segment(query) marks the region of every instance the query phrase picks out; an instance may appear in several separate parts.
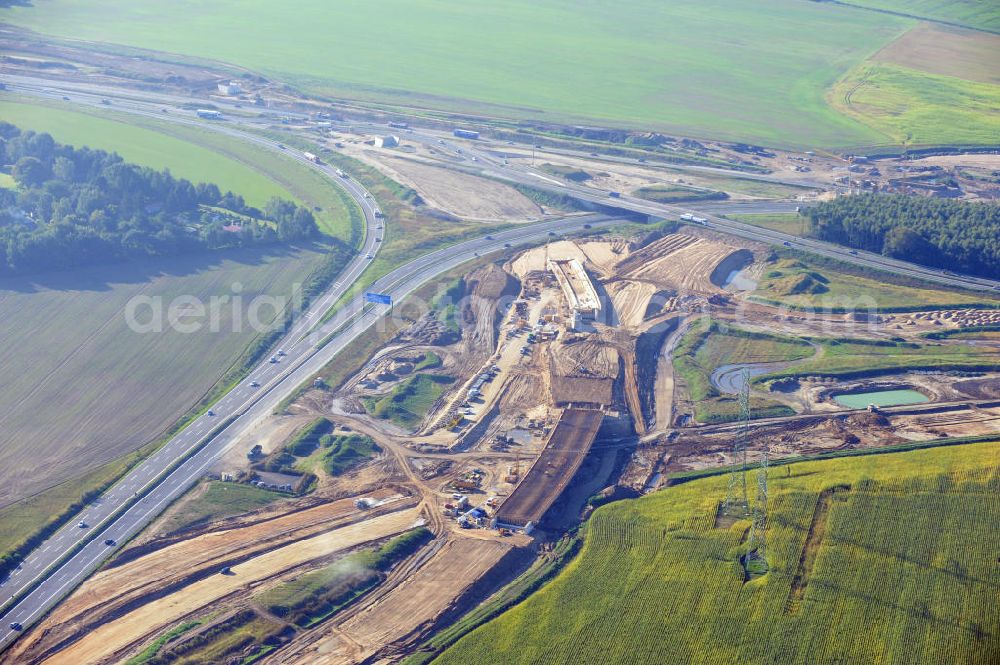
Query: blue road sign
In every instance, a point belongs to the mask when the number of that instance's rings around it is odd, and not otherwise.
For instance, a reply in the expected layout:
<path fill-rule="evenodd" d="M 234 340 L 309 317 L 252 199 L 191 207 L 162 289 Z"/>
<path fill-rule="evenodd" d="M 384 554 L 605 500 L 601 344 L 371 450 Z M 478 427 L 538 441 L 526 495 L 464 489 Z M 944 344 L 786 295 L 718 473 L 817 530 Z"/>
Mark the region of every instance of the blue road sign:
<path fill-rule="evenodd" d="M 392 305 L 392 300 L 390 295 L 371 292 L 365 292 L 365 301 L 379 304 Z"/>

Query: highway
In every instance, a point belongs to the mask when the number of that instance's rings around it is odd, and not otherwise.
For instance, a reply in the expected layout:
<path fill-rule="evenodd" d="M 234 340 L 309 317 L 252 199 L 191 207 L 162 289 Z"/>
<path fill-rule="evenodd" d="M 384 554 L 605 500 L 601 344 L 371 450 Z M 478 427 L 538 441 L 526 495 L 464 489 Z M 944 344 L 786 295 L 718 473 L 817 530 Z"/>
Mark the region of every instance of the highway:
<path fill-rule="evenodd" d="M 949 286 L 981 291 L 1000 291 L 1000 281 L 927 267 L 865 251 L 853 250 L 836 244 L 792 235 L 725 218 L 725 214 L 737 213 L 790 212 L 800 204 L 793 201 L 768 201 L 745 203 L 705 202 L 687 206 L 660 204 L 622 193 L 613 196 L 609 192 L 570 182 L 528 166 L 516 165 L 498 155 L 498 143 L 485 140 L 458 140 L 439 133 L 411 131 L 406 134 L 406 139 L 449 149 L 464 160 L 461 170 L 558 194 L 566 195 L 593 204 L 665 219 L 676 219 L 685 214 L 693 214 L 706 219 L 705 227 L 749 240 L 808 252 L 850 264 Z M 746 176 L 733 173 L 737 178 Z"/>
<path fill-rule="evenodd" d="M 232 118 L 224 122 L 202 122 L 190 111 L 161 112 L 162 103 L 191 103 L 189 99 L 119 91 L 113 109 L 211 129 L 302 161 L 347 189 L 365 212 L 366 233 L 363 248 L 327 291 L 296 318 L 278 346 L 285 352 L 273 363 L 265 358 L 244 380 L 212 406 L 213 416 L 203 413 L 70 522 L 35 549 L 2 586 L 7 601 L 0 609 L 0 651 L 11 643 L 20 633 L 7 627 L 12 621 L 28 628 L 99 566 L 118 546 L 137 533 L 197 481 L 212 464 L 299 385 L 308 380 L 348 344 L 369 329 L 389 308 L 364 303 L 361 297 L 354 298 L 329 321 L 317 325 L 329 308 L 346 293 L 378 252 L 376 206 L 356 180 L 339 177 L 333 168 L 311 162 L 296 151 L 283 149 L 277 142 L 236 128 L 239 123 L 261 124 L 258 118 Z M 787 245 L 843 261 L 945 284 L 977 289 L 1000 288 L 996 281 L 951 274 L 811 240 L 806 240 L 722 218 L 723 213 L 746 209 L 738 204 L 711 204 L 712 213 L 676 206 L 661 205 L 623 195 L 616 199 L 601 191 L 561 181 L 527 167 L 502 164 L 486 142 L 445 140 L 443 134 L 409 131 L 406 138 L 449 148 L 466 169 L 472 156 L 483 175 L 569 195 L 588 202 L 670 219 L 690 211 L 707 218 L 709 227 L 754 241 Z M 527 225 L 460 243 L 417 258 L 376 281 L 370 289 L 390 294 L 397 302 L 429 279 L 480 255 L 546 239 L 550 233 L 561 234 L 621 221 L 596 213 Z M 74 94 L 74 103 L 98 106 L 113 92 L 89 85 L 4 78 L 15 92 L 51 97 Z"/>

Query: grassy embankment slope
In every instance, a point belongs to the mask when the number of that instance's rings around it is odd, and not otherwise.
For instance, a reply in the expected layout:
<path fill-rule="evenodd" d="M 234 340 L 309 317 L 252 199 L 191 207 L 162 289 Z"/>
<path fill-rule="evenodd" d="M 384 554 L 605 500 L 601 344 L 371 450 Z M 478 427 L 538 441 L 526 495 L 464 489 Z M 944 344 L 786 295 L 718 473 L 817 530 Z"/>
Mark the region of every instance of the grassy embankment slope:
<path fill-rule="evenodd" d="M 431 408 L 444 392 L 449 384 L 455 382 L 452 377 L 424 374 L 417 374 L 397 386 L 384 396 L 363 398 L 365 408 L 376 417 L 388 419 L 404 428 L 415 429 L 429 412 Z"/>
<path fill-rule="evenodd" d="M 581 554 L 548 586 L 496 619 L 471 633 L 433 662 L 448 665 L 462 663 L 663 663 L 667 653 L 670 661 L 710 664 L 757 660 L 772 662 L 989 663 L 1000 650 L 1000 619 L 994 609 L 1000 588 L 995 546 L 1000 534 L 1000 441 L 889 454 L 800 463 L 772 469 L 767 553 L 771 571 L 745 584 L 738 560 L 748 524 L 740 521 L 730 528 L 715 528 L 715 514 L 726 493 L 727 476 L 716 476 L 672 487 L 638 500 L 619 502 L 596 510 L 586 528 Z"/>
<path fill-rule="evenodd" d="M 690 399 L 695 405 L 695 417 L 699 422 L 712 423 L 733 420 L 740 414 L 737 395 L 722 395 L 712 384 L 710 378 L 713 371 L 723 365 L 741 363 L 786 362 L 807 358 L 815 352 L 809 343 L 794 338 L 751 332 L 729 326 L 722 326 L 706 317 L 691 326 L 674 350 L 673 361 L 675 370 L 684 380 Z M 751 395 L 751 415 L 755 418 L 791 415 L 793 409 L 774 401 Z"/>
<path fill-rule="evenodd" d="M 210 480 L 194 490 L 195 496 L 185 502 L 183 512 L 173 511 L 161 522 L 160 531 L 164 533 L 174 533 L 206 522 L 244 514 L 283 499 L 287 499 L 288 495 L 253 486 L 248 484 Z"/>
<path fill-rule="evenodd" d="M 277 3 L 224 1 L 199 8 L 199 20 L 193 23 L 171 3 L 159 0 L 137 4 L 119 0 L 55 0 L 49 3 L 0 9 L 1 20 L 55 36 L 139 47 L 218 60 L 248 67 L 317 94 L 392 102 L 510 117 L 536 117 L 543 111 L 549 119 L 645 127 L 690 135 L 753 141 L 776 145 L 857 145 L 882 141 L 879 133 L 830 107 L 824 97 L 827 89 L 865 58 L 914 24 L 914 20 L 829 4 L 784 0 L 755 5 L 735 0 L 711 0 L 699 3 L 665 3 L 643 0 L 624 7 L 602 3 L 509 2 L 501 4 L 447 0 L 426 6 L 394 0 L 374 4 L 355 0 L 333 4 L 307 0 L 291 12 Z M 371 39 L 373 24 L 393 39 Z M 434 35 L 436 48 L 426 49 L 428 35 Z"/>
<path fill-rule="evenodd" d="M 843 339 L 817 339 L 813 340 L 820 348 L 816 355 L 791 367 L 767 375 L 760 380 L 799 376 L 831 376 L 844 378 L 863 377 L 913 370 L 966 371 L 984 371 L 1000 369 L 1000 352 L 987 346 L 974 346 L 957 341 L 952 343 L 930 342 L 921 344 L 904 342 L 874 341 L 847 338 Z"/>
<path fill-rule="evenodd" d="M 985 292 L 958 291 L 940 288 L 925 282 L 908 281 L 890 274 L 856 267 L 808 255 L 780 252 L 765 265 L 763 274 L 752 296 L 754 300 L 797 309 L 824 311 L 913 311 L 974 305 L 989 307 L 1000 307 L 1000 300 Z"/>

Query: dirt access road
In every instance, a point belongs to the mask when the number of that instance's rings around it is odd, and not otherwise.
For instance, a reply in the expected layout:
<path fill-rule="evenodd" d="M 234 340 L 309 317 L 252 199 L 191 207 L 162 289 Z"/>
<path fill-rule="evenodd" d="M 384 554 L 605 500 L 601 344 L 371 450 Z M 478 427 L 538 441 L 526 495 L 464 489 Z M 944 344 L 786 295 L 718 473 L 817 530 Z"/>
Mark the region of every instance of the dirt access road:
<path fill-rule="evenodd" d="M 224 566 L 234 566 L 269 552 L 285 552 L 273 561 L 286 557 L 310 559 L 325 555 L 323 537 L 350 523 L 365 524 L 371 518 L 414 506 L 415 500 L 388 489 L 368 495 L 382 504 L 365 512 L 356 508 L 352 498 L 331 502 L 231 529 L 213 531 L 157 549 L 121 565 L 105 569 L 90 579 L 8 652 L 0 662 L 33 662 L 57 646 L 89 633 L 109 617 L 117 617 L 137 606 L 141 607 L 155 597 L 177 590 L 183 591 L 203 580 L 218 582 L 224 578 L 216 573 Z M 276 567 L 271 573 L 281 572 Z"/>
<path fill-rule="evenodd" d="M 399 534 L 411 528 L 418 522 L 418 509 L 410 508 L 353 524 L 278 548 L 232 567 L 232 574 L 210 576 L 142 606 L 118 619 L 97 626 L 72 645 L 45 659 L 20 662 L 67 663 L 92 663 L 120 652 L 189 615 L 231 594 L 253 588 L 261 582 L 303 563 L 342 552 L 361 544 Z"/>

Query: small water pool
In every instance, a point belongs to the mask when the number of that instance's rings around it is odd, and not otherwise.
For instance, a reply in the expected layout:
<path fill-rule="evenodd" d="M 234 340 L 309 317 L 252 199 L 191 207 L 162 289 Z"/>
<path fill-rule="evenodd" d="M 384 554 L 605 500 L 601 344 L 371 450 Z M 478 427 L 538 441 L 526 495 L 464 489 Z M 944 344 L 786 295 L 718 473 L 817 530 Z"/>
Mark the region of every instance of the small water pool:
<path fill-rule="evenodd" d="M 870 403 L 880 407 L 884 407 L 925 403 L 930 400 L 927 396 L 913 389 L 898 389 L 894 390 L 887 390 L 836 395 L 832 398 L 840 405 L 853 409 L 865 409 Z"/>

